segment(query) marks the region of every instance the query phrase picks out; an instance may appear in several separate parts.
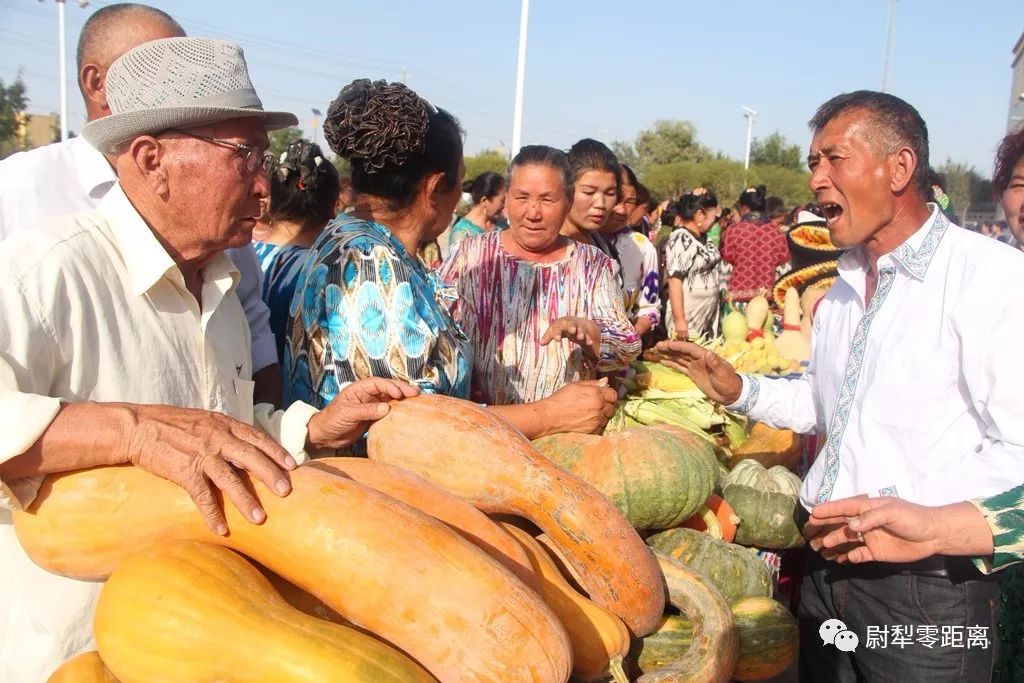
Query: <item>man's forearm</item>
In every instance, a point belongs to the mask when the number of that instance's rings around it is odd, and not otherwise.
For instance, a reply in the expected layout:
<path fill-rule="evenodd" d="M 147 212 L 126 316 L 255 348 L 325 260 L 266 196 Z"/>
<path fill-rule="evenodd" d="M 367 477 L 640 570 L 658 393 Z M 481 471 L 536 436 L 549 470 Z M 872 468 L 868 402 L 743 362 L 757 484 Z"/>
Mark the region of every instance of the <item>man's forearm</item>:
<path fill-rule="evenodd" d="M 937 541 L 937 553 L 945 555 L 988 557 L 994 553 L 994 547 L 992 533 L 987 521 L 980 510 L 970 502 L 961 502 L 938 507 L 936 511 L 939 534 Z"/>
<path fill-rule="evenodd" d="M 129 403 L 80 402 L 63 404 L 47 429 L 27 451 L 0 463 L 0 480 L 10 481 L 43 474 L 71 471 L 95 466 L 127 463 L 127 440 L 137 419 Z"/>

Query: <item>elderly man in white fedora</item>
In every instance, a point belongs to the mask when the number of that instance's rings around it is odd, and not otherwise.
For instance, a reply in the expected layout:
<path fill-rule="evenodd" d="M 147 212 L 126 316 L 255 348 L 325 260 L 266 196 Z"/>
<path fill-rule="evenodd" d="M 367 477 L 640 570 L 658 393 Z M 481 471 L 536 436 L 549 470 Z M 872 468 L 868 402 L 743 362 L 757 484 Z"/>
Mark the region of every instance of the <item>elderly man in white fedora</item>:
<path fill-rule="evenodd" d="M 415 395 L 415 388 L 375 378 L 349 386 L 322 412 L 297 402 L 284 411 L 253 404 L 249 331 L 236 290 L 239 272 L 222 250 L 249 243 L 261 200 L 267 194 L 267 130 L 297 123 L 290 113 L 265 111 L 250 81 L 242 52 L 233 43 L 203 38 L 171 38 L 148 42 L 122 55 L 110 68 L 105 84 L 112 115 L 87 123 L 82 133 L 95 148 L 114 156 L 118 179 L 95 210 L 61 216 L 0 243 L 0 460 L 0 681 L 42 681 L 62 660 L 91 647 L 91 615 L 99 585 L 51 575 L 34 565 L 17 542 L 9 511 L 30 505 L 45 474 L 113 464 L 132 464 L 185 487 L 211 530 L 227 533 L 219 492 L 254 524 L 265 520 L 265 512 L 236 472 L 245 469 L 281 495 L 290 492 L 288 471 L 304 461 L 309 450 L 342 448 L 361 436 L 369 423 L 387 413 L 386 401 Z"/>
<path fill-rule="evenodd" d="M 117 179 L 112 158 L 108 159 L 81 136 L 11 155 L 0 162 L 0 240 L 57 215 L 95 208 Z M 79 82 L 88 121 L 96 120 L 110 114 L 105 88 L 106 73 L 113 61 L 129 50 L 149 40 L 184 36 L 185 32 L 178 22 L 161 10 L 139 3 L 117 3 L 100 8 L 87 19 L 80 34 L 76 57 Z M 250 328 L 252 341 L 253 378 L 256 383 L 255 394 L 262 400 L 280 402 L 281 378 L 272 330 L 269 325 L 269 310 L 261 298 L 261 271 L 251 244 L 225 251 L 241 273 L 236 291 L 243 305 Z"/>

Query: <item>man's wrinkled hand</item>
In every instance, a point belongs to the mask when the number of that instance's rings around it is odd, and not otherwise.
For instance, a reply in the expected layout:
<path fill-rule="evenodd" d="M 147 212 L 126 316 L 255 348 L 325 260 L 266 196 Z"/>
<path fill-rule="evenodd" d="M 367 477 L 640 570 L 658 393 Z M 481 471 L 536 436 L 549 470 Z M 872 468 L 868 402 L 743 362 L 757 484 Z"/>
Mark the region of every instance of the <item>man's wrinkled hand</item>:
<path fill-rule="evenodd" d="M 214 532 L 223 535 L 228 532 L 220 493 L 234 504 L 246 519 L 254 523 L 264 522 L 266 515 L 258 499 L 237 470 L 245 470 L 281 497 L 292 491 L 287 471 L 296 468 L 296 463 L 284 448 L 263 431 L 221 413 L 159 405 L 130 405 L 133 424 L 125 448 L 129 462 L 177 484 L 187 491 L 199 510 L 206 525 Z"/>

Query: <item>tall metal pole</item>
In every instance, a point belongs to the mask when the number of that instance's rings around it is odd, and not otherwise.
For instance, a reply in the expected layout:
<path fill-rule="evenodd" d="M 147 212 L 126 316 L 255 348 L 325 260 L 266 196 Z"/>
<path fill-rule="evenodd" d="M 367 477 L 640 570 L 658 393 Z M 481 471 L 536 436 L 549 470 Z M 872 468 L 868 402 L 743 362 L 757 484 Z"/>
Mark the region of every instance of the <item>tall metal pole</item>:
<path fill-rule="evenodd" d="M 67 84 L 66 56 L 65 5 L 65 0 L 57 0 L 58 8 L 59 40 L 59 69 L 60 91 L 60 131 L 61 141 L 67 140 L 68 136 Z"/>
<path fill-rule="evenodd" d="M 743 106 L 744 116 L 747 120 L 747 127 L 746 150 L 744 166 L 745 171 L 744 184 L 746 184 L 747 174 L 749 168 L 752 140 L 752 131 L 754 122 L 757 112 L 749 107 Z"/>
<path fill-rule="evenodd" d="M 888 92 L 891 65 L 894 46 L 894 25 L 898 0 L 889 0 L 889 5 L 887 23 L 887 33 L 881 87 L 881 92 Z"/>
<path fill-rule="evenodd" d="M 524 94 L 525 70 L 528 21 L 529 9 L 529 0 L 521 0 L 521 11 L 518 55 L 514 112 L 512 144 L 511 152 L 512 156 L 516 155 L 521 147 L 522 137 L 523 104 Z"/>

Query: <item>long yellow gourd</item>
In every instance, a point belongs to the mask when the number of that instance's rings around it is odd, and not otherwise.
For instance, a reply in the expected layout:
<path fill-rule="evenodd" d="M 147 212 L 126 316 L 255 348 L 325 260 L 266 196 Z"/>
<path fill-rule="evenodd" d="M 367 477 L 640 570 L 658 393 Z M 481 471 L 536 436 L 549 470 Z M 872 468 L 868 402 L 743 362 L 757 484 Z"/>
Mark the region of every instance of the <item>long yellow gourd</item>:
<path fill-rule="evenodd" d="M 81 579 L 104 579 L 128 556 L 151 545 L 177 540 L 203 540 L 235 549 L 313 595 L 348 620 L 406 652 L 443 681 L 566 681 L 571 670 L 571 648 L 566 632 L 542 599 L 492 558 L 443 523 L 352 480 L 304 466 L 291 473 L 293 492 L 282 499 L 243 473 L 265 509 L 268 518 L 261 526 L 248 522 L 230 502 L 224 506 L 231 535 L 222 538 L 207 530 L 187 493 L 175 485 L 136 467 L 122 465 L 47 476 L 29 510 L 15 513 L 15 528 L 22 547 L 37 564 L 54 573 Z"/>
<path fill-rule="evenodd" d="M 575 678 L 586 681 L 607 677 L 609 673 L 617 683 L 628 683 L 622 666 L 624 658 L 630 649 L 630 635 L 624 623 L 612 613 L 589 600 L 574 589 L 563 576 L 543 546 L 525 531 L 509 523 L 501 523 L 506 531 L 514 537 L 526 553 L 538 579 L 541 595 L 552 608 L 568 631 L 573 647 L 573 674 Z"/>
<path fill-rule="evenodd" d="M 122 683 L 172 683 L 286 681 L 293 683 L 317 683 L 335 681 L 386 683 L 427 683 L 436 680 L 410 658 L 398 650 L 352 628 L 311 617 L 289 606 L 259 571 L 237 553 L 217 545 L 193 541 L 180 541 L 144 550 L 121 563 L 102 588 L 95 612 L 94 631 L 101 658 Z"/>

